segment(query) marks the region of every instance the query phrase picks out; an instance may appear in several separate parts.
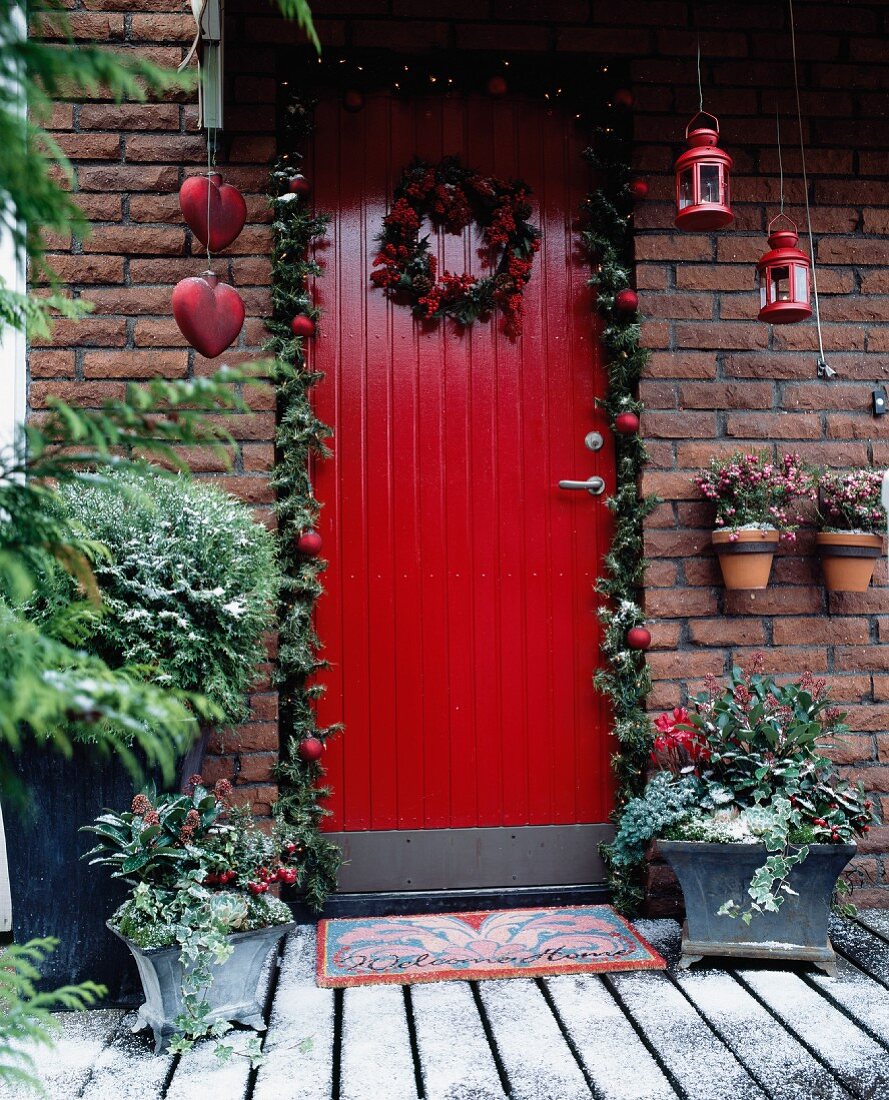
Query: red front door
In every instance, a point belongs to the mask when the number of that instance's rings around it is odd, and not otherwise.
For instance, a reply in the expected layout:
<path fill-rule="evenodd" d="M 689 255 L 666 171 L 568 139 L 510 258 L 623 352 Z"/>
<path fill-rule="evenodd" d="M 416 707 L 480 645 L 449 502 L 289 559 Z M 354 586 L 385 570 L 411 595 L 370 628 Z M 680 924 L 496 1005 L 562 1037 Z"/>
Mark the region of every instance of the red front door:
<path fill-rule="evenodd" d="M 607 708 L 591 686 L 601 640 L 593 588 L 610 536 L 604 497 L 558 488 L 558 481 L 601 475 L 613 487 L 614 461 L 606 419 L 595 403 L 605 386 L 577 220 L 589 179 L 581 154 L 585 137 L 565 115 L 521 98 L 441 97 L 406 101 L 379 94 L 353 115 L 334 97 L 319 102 L 310 166 L 317 208 L 333 214 L 328 240 L 316 253 L 325 270 L 314 291 L 326 316 L 311 353 L 326 379 L 316 387 L 317 413 L 334 428 L 333 457 L 314 470 L 316 493 L 324 506 L 320 528 L 330 565 L 316 623 L 329 662 L 319 721 L 346 725 L 325 758 L 333 791 L 330 826 L 351 849 L 346 888 L 500 885 L 589 880 L 590 861 L 553 879 L 553 860 L 581 842 L 594 850 L 597 836 L 573 828 L 606 822 L 611 809 Z M 526 180 L 531 189 L 542 246 L 526 291 L 524 335 L 509 339 L 498 316 L 462 330 L 449 321 L 423 325 L 369 283 L 376 241 L 402 169 L 417 156 L 433 163 L 452 153 L 482 173 Z M 479 271 L 478 230 L 434 235 L 440 270 Z M 424 878 L 404 853 L 422 851 L 437 867 Z M 591 450 L 590 432 L 604 436 L 603 448 Z"/>

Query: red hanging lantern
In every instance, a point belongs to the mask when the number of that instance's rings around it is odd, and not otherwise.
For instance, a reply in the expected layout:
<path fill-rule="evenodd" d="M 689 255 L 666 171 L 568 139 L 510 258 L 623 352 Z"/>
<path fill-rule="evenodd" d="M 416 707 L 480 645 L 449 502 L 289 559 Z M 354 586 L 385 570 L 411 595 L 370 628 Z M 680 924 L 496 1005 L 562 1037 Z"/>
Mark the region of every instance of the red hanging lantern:
<path fill-rule="evenodd" d="M 757 280 L 760 298 L 759 320 L 773 324 L 787 324 L 802 321 L 811 316 L 810 289 L 811 262 L 809 257 L 797 247 L 799 238 L 796 224 L 785 214 L 781 213 L 768 224 L 768 242 L 771 248 L 757 262 Z M 773 225 L 782 218 L 793 228 L 773 229 Z"/>
<path fill-rule="evenodd" d="M 721 228 L 730 224 L 734 217 L 730 204 L 730 173 L 733 163 L 731 157 L 717 146 L 719 127 L 717 117 L 700 111 L 689 123 L 686 129 L 686 138 L 689 148 L 676 160 L 675 171 L 676 228 L 687 231 L 707 231 Z"/>

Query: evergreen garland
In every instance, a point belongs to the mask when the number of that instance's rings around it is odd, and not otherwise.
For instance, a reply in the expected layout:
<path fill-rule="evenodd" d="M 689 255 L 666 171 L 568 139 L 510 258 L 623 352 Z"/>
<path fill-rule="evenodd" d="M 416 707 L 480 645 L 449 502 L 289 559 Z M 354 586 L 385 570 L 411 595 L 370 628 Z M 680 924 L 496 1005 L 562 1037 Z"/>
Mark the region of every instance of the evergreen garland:
<path fill-rule="evenodd" d="M 614 517 L 614 533 L 604 572 L 595 586 L 607 602 L 599 613 L 605 629 L 602 650 L 606 665 L 596 673 L 595 685 L 610 701 L 618 750 L 612 758 L 617 781 L 617 806 L 614 816 L 618 822 L 627 801 L 642 790 L 653 737 L 644 705 L 652 684 L 644 653 L 627 647 L 626 632 L 645 621 L 638 601 L 646 566 L 643 556 L 643 524 L 657 503 L 656 497 L 639 497 L 638 481 L 648 456 L 640 435 L 616 435 L 617 486 L 607 503 Z M 603 181 L 584 201 L 582 239 L 594 270 L 590 283 L 597 289 L 596 307 L 603 321 L 601 340 L 607 356 L 608 393 L 603 403 L 612 424 L 620 412 L 642 413 L 637 386 L 650 354 L 640 345 L 641 330 L 638 316 L 615 309 L 615 296 L 631 284 L 632 261 L 630 169 L 627 162 L 628 140 L 620 131 L 600 131 L 598 148 L 585 150 L 584 156 Z M 602 849 L 608 868 L 614 903 L 621 910 L 632 911 L 643 898 L 642 864 L 628 868 L 614 866 L 607 844 Z"/>
<path fill-rule="evenodd" d="M 340 727 L 318 728 L 313 702 L 324 688 L 308 681 L 325 663 L 319 656 L 320 645 L 312 621 L 314 603 L 323 590 L 320 579 L 327 562 L 300 554 L 295 545 L 301 533 L 317 525 L 320 506 L 313 493 L 309 470 L 310 456 L 325 457 L 331 430 L 315 416 L 308 391 L 322 376 L 308 368 L 302 338 L 293 335 L 290 323 L 296 314 L 308 314 L 315 322 L 321 317 L 308 292 L 308 280 L 322 272 L 310 255 L 311 244 L 325 235 L 330 215 L 313 215 L 304 198 L 288 190 L 297 169 L 289 163 L 299 158 L 295 151 L 280 157 L 272 173 L 270 199 L 273 211 L 272 318 L 268 325 L 270 336 L 264 347 L 275 359 L 273 374 L 277 387 L 276 470 L 274 480 L 283 586 L 277 667 L 281 729 L 286 731 L 277 773 L 281 794 L 273 812 L 289 825 L 302 849 L 300 886 L 309 905 L 318 911 L 335 886 L 341 859 L 340 849 L 320 832 L 321 819 L 329 812 L 320 805 L 330 790 L 318 785 L 325 772 L 318 762 L 301 760 L 298 747 L 305 738 L 316 737 L 323 742 Z M 311 127 L 311 105 L 293 105 L 286 136 L 296 138 Z"/>

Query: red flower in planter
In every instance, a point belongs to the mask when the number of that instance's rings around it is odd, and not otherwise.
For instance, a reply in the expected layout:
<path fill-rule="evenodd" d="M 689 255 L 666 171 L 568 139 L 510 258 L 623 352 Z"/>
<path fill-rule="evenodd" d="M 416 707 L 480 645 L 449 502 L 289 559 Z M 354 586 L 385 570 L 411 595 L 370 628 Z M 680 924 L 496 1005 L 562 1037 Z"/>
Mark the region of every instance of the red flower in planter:
<path fill-rule="evenodd" d="M 650 757 L 653 764 L 663 770 L 668 770 L 676 774 L 691 766 L 710 759 L 710 750 L 706 741 L 691 723 L 686 708 L 678 707 L 671 712 L 666 712 L 653 722 L 659 733 L 655 739 Z"/>

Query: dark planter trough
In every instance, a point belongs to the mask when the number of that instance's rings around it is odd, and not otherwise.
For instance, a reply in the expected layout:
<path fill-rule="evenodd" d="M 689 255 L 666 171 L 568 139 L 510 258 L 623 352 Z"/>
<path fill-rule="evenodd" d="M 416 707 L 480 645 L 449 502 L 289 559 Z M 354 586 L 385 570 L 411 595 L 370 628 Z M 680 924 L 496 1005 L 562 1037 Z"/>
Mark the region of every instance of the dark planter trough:
<path fill-rule="evenodd" d="M 240 1023 L 261 1032 L 266 1029 L 262 1005 L 257 995 L 262 967 L 270 951 L 284 935 L 296 927 L 296 923 L 287 923 L 230 935 L 228 939 L 234 949 L 232 954 L 224 963 L 210 966 L 213 980 L 205 995 L 210 1008 L 208 1020 Z M 168 947 L 146 950 L 122 935 L 109 923 L 108 928 L 130 948 L 142 981 L 145 1002 L 139 1009 L 132 1031 L 137 1032 L 149 1026 L 155 1039 L 155 1054 L 165 1050 L 176 1029 L 173 1021 L 183 1012 L 182 985 L 182 968 L 179 947 Z"/>
<path fill-rule="evenodd" d="M 681 967 L 687 967 L 706 957 L 732 957 L 812 962 L 832 977 L 836 972 L 836 957 L 827 933 L 831 899 L 837 878 L 856 851 L 856 845 L 810 844 L 807 860 L 793 869 L 788 881 L 795 894 L 786 894 L 777 913 L 754 913 L 749 926 L 737 918 L 716 915 L 718 910 L 730 897 L 743 906 L 749 898 L 747 891 L 756 869 L 764 864 L 768 854 L 763 844 L 724 844 L 677 841 L 658 841 L 658 849 L 671 865 L 681 885 L 687 917 L 683 927 Z"/>

